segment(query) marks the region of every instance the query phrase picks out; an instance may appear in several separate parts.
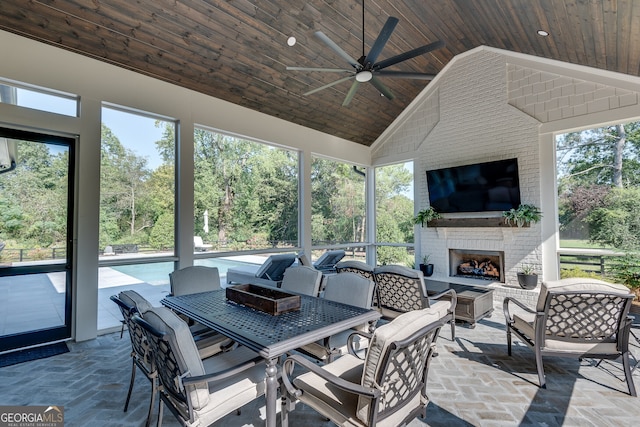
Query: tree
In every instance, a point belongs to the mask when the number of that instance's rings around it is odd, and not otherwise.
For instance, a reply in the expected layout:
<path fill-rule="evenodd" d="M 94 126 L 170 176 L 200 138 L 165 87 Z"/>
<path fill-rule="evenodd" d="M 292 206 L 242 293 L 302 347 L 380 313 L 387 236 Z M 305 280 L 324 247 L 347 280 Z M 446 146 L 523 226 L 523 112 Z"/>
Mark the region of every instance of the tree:
<path fill-rule="evenodd" d="M 624 250 L 638 250 L 640 246 L 640 188 L 616 188 L 607 195 L 602 206 L 596 208 L 588 214 L 587 221 L 590 227 L 590 235 L 592 241 L 608 245 Z"/>
<path fill-rule="evenodd" d="M 558 191 L 560 230 L 565 238 L 588 238 L 593 242 L 603 243 L 607 240 L 603 230 L 618 226 L 614 223 L 606 225 L 607 219 L 612 220 L 617 216 L 612 210 L 607 210 L 606 202 L 613 199 L 607 197 L 612 188 L 620 189 L 637 187 L 640 183 L 640 121 L 623 125 L 615 125 L 563 135 L 557 138 L 557 147 Z M 596 227 L 588 230 L 586 225 Z M 617 241 L 619 237 L 611 238 Z"/>
<path fill-rule="evenodd" d="M 118 139 L 106 125 L 102 124 L 101 143 L 102 154 L 101 161 L 101 185 L 100 194 L 101 198 L 100 237 L 101 245 L 116 243 L 144 243 L 147 239 L 147 234 L 141 232 L 152 227 L 154 220 L 152 209 L 152 195 L 148 188 L 151 172 L 147 166 L 147 159 L 137 155 L 131 150 L 124 147 Z"/>

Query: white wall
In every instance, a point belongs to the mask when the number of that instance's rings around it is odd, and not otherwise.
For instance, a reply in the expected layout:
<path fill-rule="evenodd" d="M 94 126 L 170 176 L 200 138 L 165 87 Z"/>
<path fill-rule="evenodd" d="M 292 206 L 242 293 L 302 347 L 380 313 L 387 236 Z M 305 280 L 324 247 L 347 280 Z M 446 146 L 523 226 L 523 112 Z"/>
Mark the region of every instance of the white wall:
<path fill-rule="evenodd" d="M 0 30 L 0 78 L 12 80 L 77 95 L 81 98 L 81 111 L 79 119 L 41 112 L 0 103 L 0 125 L 58 132 L 78 138 L 77 187 L 77 216 L 74 237 L 76 255 L 73 286 L 74 298 L 73 328 L 76 341 L 96 337 L 97 327 L 99 177 L 100 157 L 100 111 L 103 101 L 179 120 L 180 158 L 193 159 L 193 125 L 201 125 L 299 150 L 303 153 L 304 163 L 308 168 L 312 153 L 366 166 L 370 164 L 370 148 L 257 112 L 93 59 L 6 32 Z M 193 175 L 192 165 L 188 163 L 180 169 L 179 237 L 178 254 L 182 263 L 190 264 L 192 259 L 193 203 L 192 197 Z M 310 185 L 306 185 L 302 198 L 306 211 L 311 209 Z M 302 243 L 310 245 L 310 221 L 305 221 L 301 234 L 306 240 Z"/>
<path fill-rule="evenodd" d="M 542 222 L 531 227 L 507 229 L 498 227 L 416 228 L 417 255 L 428 253 L 435 265 L 434 278 L 448 278 L 448 248 L 504 251 L 506 280 L 507 284 L 515 284 L 517 269 L 521 263 L 535 264 L 546 280 L 558 277 L 557 240 L 557 210 L 555 200 L 555 165 L 554 134 L 572 130 L 640 117 L 640 79 L 633 77 L 485 47 L 481 47 L 454 58 L 437 77 L 372 146 L 374 165 L 414 159 L 415 173 L 416 211 L 429 205 L 425 170 L 516 157 L 519 164 L 521 196 L 522 202 L 540 206 L 544 214 Z M 449 217 L 479 217 L 487 214 L 448 214 Z"/>

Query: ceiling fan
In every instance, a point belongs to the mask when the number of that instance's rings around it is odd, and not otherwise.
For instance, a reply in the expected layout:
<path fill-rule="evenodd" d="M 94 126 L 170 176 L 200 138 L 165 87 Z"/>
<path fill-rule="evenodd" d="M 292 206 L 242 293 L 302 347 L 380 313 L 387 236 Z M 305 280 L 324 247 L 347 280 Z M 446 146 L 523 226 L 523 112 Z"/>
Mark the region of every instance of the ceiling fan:
<path fill-rule="evenodd" d="M 394 95 L 389 88 L 382 83 L 377 77 L 386 77 L 431 80 L 436 76 L 431 74 L 385 70 L 386 68 L 415 57 L 443 47 L 445 43 L 441 41 L 437 41 L 377 62 L 378 57 L 381 53 L 399 21 L 397 17 L 389 17 L 376 39 L 368 54 L 365 54 L 364 7 L 364 0 L 363 0 L 362 15 L 362 55 L 357 61 L 321 31 L 314 32 L 315 36 L 348 63 L 353 68 L 347 69 L 333 68 L 287 67 L 286 70 L 342 73 L 346 73 L 350 75 L 304 93 L 305 96 L 315 93 L 351 79 L 355 79 L 341 106 L 348 106 L 356 93 L 360 83 L 369 82 L 383 95 L 390 100 L 394 99 Z"/>

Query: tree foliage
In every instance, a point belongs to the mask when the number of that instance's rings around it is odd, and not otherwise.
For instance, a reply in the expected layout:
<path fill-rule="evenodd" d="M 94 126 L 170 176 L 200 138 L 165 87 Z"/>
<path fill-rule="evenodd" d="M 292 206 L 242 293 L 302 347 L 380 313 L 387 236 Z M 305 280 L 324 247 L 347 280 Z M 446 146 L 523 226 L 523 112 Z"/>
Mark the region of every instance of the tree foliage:
<path fill-rule="evenodd" d="M 603 245 L 611 245 L 617 248 L 629 248 L 639 243 L 629 235 L 635 227 L 631 219 L 636 209 L 631 202 L 633 191 L 640 186 L 640 121 L 623 125 L 615 125 L 563 135 L 557 138 L 557 155 L 559 215 L 560 229 L 564 236 L 571 238 L 579 238 Z"/>
<path fill-rule="evenodd" d="M 299 156 L 297 152 L 197 128 L 194 135 L 194 233 L 221 249 L 236 250 L 297 246 L 299 238 Z M 161 137 L 155 144 L 162 163 L 153 169 L 149 167 L 148 159 L 134 151 L 135 145 L 131 140 L 126 147 L 105 124 L 101 127 L 100 207 L 100 247 L 119 244 L 135 244 L 159 250 L 171 250 L 175 241 L 176 148 L 174 123 L 157 122 L 163 129 Z M 20 162 L 16 171 L 0 175 L 0 236 L 2 240 L 16 242 L 22 247 L 37 248 L 66 244 L 66 224 L 68 153 L 64 150 L 53 150 L 46 144 L 24 142 L 20 147 Z M 366 242 L 365 171 L 343 162 L 317 158 L 311 164 L 312 200 L 312 236 L 314 244 Z M 411 173 L 399 165 L 379 169 L 376 197 L 378 201 L 377 239 L 382 242 L 413 242 L 412 212 L 414 203 L 404 195 L 413 181 Z M 406 262 L 406 249 L 386 247 L 379 251 L 380 263 Z"/>

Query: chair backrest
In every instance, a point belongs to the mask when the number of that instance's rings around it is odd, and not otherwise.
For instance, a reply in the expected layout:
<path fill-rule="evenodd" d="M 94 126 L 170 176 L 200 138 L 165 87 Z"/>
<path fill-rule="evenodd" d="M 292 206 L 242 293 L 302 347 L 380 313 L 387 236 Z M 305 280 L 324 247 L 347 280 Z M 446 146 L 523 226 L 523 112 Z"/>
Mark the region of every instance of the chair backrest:
<path fill-rule="evenodd" d="M 621 329 L 623 322 L 627 315 L 631 302 L 634 297 L 626 286 L 602 281 L 597 279 L 579 278 L 572 278 L 553 281 L 543 282 L 538 302 L 536 307 L 537 311 L 545 313 L 543 340 L 556 340 L 562 343 L 563 348 L 570 350 L 571 344 L 589 343 L 594 345 L 600 342 L 615 342 L 621 338 Z"/>
<path fill-rule="evenodd" d="M 429 363 L 434 351 L 434 343 L 444 322 L 435 310 L 427 308 L 402 314 L 390 322 L 377 328 L 372 337 L 365 359 L 361 385 L 381 389 L 382 395 L 375 405 L 371 398 L 359 396 L 357 416 L 365 425 L 372 426 L 383 419 L 387 418 L 385 425 L 401 425 L 423 411 L 428 403 L 426 388 Z"/>
<path fill-rule="evenodd" d="M 277 255 L 272 255 L 264 262 L 255 275 L 258 278 L 270 280 L 278 282 L 283 280 L 283 276 L 286 269 L 290 267 L 296 261 L 296 254 L 279 254 Z"/>
<path fill-rule="evenodd" d="M 153 369 L 147 341 L 144 332 L 140 326 L 133 321 L 133 316 L 137 314 L 143 317 L 148 310 L 152 309 L 152 305 L 143 297 L 133 290 L 119 292 L 121 294 L 112 296 L 109 298 L 117 304 L 122 314 L 125 324 L 128 329 L 132 347 L 132 356 L 143 364 L 137 364 L 149 374 Z"/>
<path fill-rule="evenodd" d="M 178 411 L 183 419 L 189 420 L 188 398 L 191 402 L 193 409 L 197 410 L 206 406 L 209 402 L 209 391 L 206 384 L 184 387 L 181 382 L 181 378 L 205 375 L 205 370 L 199 355 L 197 347 L 186 323 L 170 310 L 164 307 L 157 307 L 146 312 L 143 318 L 134 315 L 133 320 L 141 326 L 145 332 L 164 392 L 168 394 L 175 405 L 173 409 Z"/>
<path fill-rule="evenodd" d="M 308 257 L 303 253 L 299 253 L 298 256 L 299 264 L 303 266 L 306 266 L 313 267 L 313 263 L 311 263 Z"/>
<path fill-rule="evenodd" d="M 410 269 L 406 267 L 397 265 L 378 266 L 374 271 L 376 286 L 378 307 L 381 309 L 387 309 L 399 312 L 408 312 L 414 310 L 419 310 L 428 306 L 428 302 L 424 277 L 421 271 Z"/>
<path fill-rule="evenodd" d="M 349 260 L 345 261 L 341 261 L 335 265 L 336 272 L 340 273 L 343 272 L 350 272 L 358 274 L 370 280 L 374 280 L 374 276 L 373 274 L 374 268 L 367 264 L 363 262 L 354 260 Z"/>
<path fill-rule="evenodd" d="M 313 264 L 314 267 L 321 270 L 325 269 L 333 269 L 338 262 L 345 256 L 345 250 L 333 250 L 331 251 L 327 251 L 320 256 Z"/>
<path fill-rule="evenodd" d="M 198 236 L 194 236 L 194 246 L 197 247 L 195 248 L 204 246 L 204 245 L 202 237 Z"/>
<path fill-rule="evenodd" d="M 190 266 L 169 273 L 171 294 L 177 296 L 197 293 L 221 289 L 219 271 L 217 267 L 195 266 Z"/>
<path fill-rule="evenodd" d="M 306 295 L 317 297 L 319 293 L 322 276 L 322 272 L 311 267 L 305 266 L 293 266 L 285 270 L 281 286 L 281 290 L 287 290 Z"/>
<path fill-rule="evenodd" d="M 371 308 L 375 283 L 371 280 L 352 272 L 343 272 L 338 274 L 328 275 L 325 280 L 324 298 L 328 300 L 335 301 L 367 309 Z"/>

